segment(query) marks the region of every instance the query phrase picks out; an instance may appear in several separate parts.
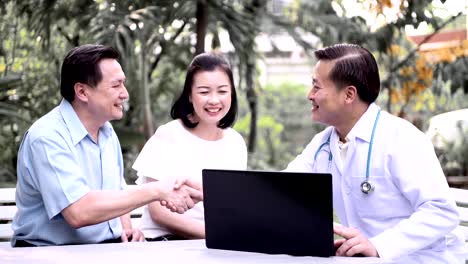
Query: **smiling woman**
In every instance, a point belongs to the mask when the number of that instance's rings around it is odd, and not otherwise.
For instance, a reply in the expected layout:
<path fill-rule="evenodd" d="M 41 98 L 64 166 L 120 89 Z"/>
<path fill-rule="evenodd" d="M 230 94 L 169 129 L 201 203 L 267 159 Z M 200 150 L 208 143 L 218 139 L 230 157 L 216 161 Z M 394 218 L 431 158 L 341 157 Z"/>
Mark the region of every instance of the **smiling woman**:
<path fill-rule="evenodd" d="M 202 71 L 194 75 L 193 87 L 189 99 L 193 106 L 194 112 L 190 117 L 190 121 L 199 123 L 198 125 L 191 130 L 192 133 L 206 140 L 217 140 L 223 129 L 217 127 L 218 122 L 226 115 L 231 107 L 231 87 L 228 75 L 223 70 L 214 70 L 212 71 Z M 215 129 L 209 129 L 210 126 Z M 214 131 L 215 133 L 210 133 Z"/>
<path fill-rule="evenodd" d="M 173 105 L 171 111 L 171 116 L 174 120 L 158 128 L 156 132 L 145 145 L 133 166 L 139 176 L 137 184 L 165 179 L 172 181 L 187 179 L 201 185 L 202 169 L 234 169 L 243 170 L 247 168 L 247 151 L 245 143 L 241 135 L 231 128 L 234 124 L 237 112 L 237 97 L 231 69 L 225 58 L 212 54 L 200 54 L 194 58 L 188 68 L 185 83 L 182 92 Z M 183 215 L 177 215 L 165 209 L 158 203 L 152 203 L 145 207 L 142 217 L 141 228 L 147 240 L 152 241 L 198 238 L 205 238 L 203 203 L 199 203 Z"/>

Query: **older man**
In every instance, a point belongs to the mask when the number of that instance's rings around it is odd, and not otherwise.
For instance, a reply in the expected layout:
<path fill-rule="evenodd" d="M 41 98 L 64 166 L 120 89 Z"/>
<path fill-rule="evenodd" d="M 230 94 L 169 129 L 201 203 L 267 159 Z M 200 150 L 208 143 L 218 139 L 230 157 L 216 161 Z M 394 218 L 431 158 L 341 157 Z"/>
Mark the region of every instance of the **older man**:
<path fill-rule="evenodd" d="M 99 45 L 85 45 L 72 49 L 65 57 L 61 72 L 61 92 L 63 99 L 59 105 L 34 123 L 26 133 L 19 149 L 17 167 L 18 179 L 16 191 L 16 202 L 18 211 L 14 218 L 12 226 L 14 233 L 11 243 L 15 247 L 115 242 L 126 241 L 143 241 L 144 238 L 140 230 L 132 228 L 128 212 L 152 201 L 159 201 L 171 210 L 181 213 L 193 207 L 195 203 L 202 199 L 202 192 L 187 185 L 183 185 L 175 188 L 174 183 L 153 182 L 126 190 L 123 176 L 124 168 L 120 145 L 115 132 L 109 121 L 121 119 L 123 115 L 123 103 L 129 97 L 125 84 L 126 78 L 118 61 L 119 53 L 111 47 Z"/>

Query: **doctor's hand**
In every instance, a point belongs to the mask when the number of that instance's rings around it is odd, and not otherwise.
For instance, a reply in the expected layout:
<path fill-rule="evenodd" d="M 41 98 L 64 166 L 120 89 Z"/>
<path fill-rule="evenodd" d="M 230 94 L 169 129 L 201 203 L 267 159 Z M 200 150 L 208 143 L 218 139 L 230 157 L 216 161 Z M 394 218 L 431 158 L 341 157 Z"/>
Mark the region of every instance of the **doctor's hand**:
<path fill-rule="evenodd" d="M 334 224 L 334 233 L 344 238 L 335 240 L 334 244 L 336 251 L 336 256 L 348 256 L 361 255 L 369 257 L 379 257 L 378 253 L 376 249 L 372 243 L 358 230 L 353 228 L 346 227 L 338 224 Z"/>

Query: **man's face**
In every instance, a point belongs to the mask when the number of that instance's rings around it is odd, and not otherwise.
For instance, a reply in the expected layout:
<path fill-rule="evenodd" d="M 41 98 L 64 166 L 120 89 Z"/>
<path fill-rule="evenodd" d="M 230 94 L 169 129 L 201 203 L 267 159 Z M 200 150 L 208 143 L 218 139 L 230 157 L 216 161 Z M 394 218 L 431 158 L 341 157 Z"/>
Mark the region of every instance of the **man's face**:
<path fill-rule="evenodd" d="M 103 123 L 112 120 L 117 120 L 123 118 L 123 102 L 130 97 L 125 86 L 126 77 L 119 63 L 114 59 L 103 59 L 98 64 L 102 74 L 102 80 L 94 88 L 90 87 L 89 92 L 88 106 L 93 118 L 98 120 Z"/>
<path fill-rule="evenodd" d="M 329 74 L 334 66 L 334 61 L 324 61 L 320 60 L 315 66 L 313 72 L 313 80 L 312 87 L 308 95 L 308 99 L 312 102 L 312 109 L 311 109 L 313 121 L 328 125 L 336 126 L 340 119 L 340 117 L 343 113 L 343 108 L 345 100 L 345 94 L 344 90 L 338 90 L 336 86 L 329 78 Z"/>

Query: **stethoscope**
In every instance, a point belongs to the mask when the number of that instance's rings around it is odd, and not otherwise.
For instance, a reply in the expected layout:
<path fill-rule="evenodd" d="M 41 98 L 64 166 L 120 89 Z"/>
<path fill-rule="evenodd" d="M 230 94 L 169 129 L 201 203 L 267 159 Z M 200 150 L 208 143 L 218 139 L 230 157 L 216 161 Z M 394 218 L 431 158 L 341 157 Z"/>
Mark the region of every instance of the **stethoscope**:
<path fill-rule="evenodd" d="M 380 115 L 381 110 L 379 109 L 373 126 L 368 152 L 366 168 L 366 177 L 364 181 L 360 184 L 360 188 L 361 190 L 364 194 L 368 194 L 374 191 L 375 190 L 375 186 L 371 184 L 369 180 L 370 170 L 370 161 L 371 157 L 374 138 L 376 128 Z M 328 145 L 329 147 L 330 148 L 330 140 L 333 130 L 332 130 L 329 135 L 326 141 L 320 145 L 314 156 L 314 165 L 315 163 L 318 155 L 324 146 Z M 328 158 L 328 167 L 330 171 L 331 166 L 331 162 L 333 158 L 333 156 L 330 149 Z"/>

